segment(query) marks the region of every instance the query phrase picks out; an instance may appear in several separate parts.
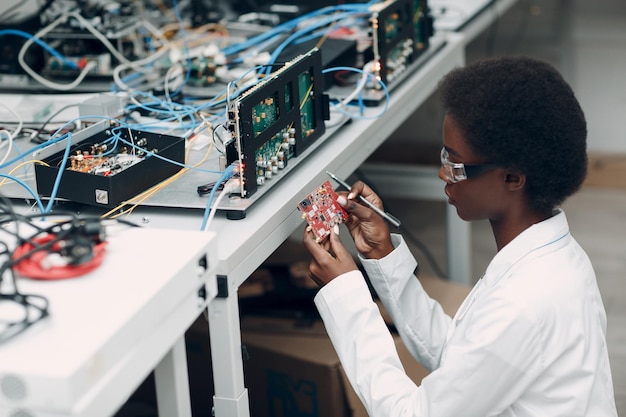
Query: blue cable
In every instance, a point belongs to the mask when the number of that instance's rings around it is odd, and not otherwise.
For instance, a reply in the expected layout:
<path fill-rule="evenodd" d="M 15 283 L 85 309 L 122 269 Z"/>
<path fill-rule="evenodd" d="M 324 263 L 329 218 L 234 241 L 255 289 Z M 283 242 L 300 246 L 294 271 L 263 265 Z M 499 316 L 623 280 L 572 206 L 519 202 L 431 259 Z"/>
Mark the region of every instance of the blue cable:
<path fill-rule="evenodd" d="M 368 76 L 376 79 L 383 90 L 385 94 L 385 104 L 383 108 L 379 114 L 372 116 L 361 116 L 357 117 L 353 114 L 346 112 L 339 107 L 335 107 L 336 110 L 352 118 L 360 120 L 369 120 L 378 118 L 382 116 L 388 109 L 390 98 L 389 91 L 386 85 L 381 80 L 377 79 L 373 75 L 368 73 Z M 333 67 L 322 70 L 322 73 L 325 74 L 329 72 L 342 71 L 349 71 L 363 74 L 367 73 L 365 71 L 357 68 L 340 66 L 338 67 Z"/>
<path fill-rule="evenodd" d="M 118 141 L 126 145 L 134 148 L 139 149 L 147 155 L 153 157 L 155 157 L 164 161 L 180 167 L 185 168 L 192 169 L 196 171 L 214 174 L 220 171 L 206 169 L 195 167 L 166 158 L 156 153 L 151 152 L 145 149 L 137 147 L 134 143 L 125 139 L 120 135 L 119 131 L 124 130 L 130 128 L 135 130 L 137 125 L 129 126 L 131 125 L 126 125 L 111 129 L 112 137 L 104 141 L 107 143 L 113 143 L 113 146 L 116 147 Z"/>
<path fill-rule="evenodd" d="M 51 54 L 61 60 L 67 65 L 74 69 L 79 69 L 76 63 L 69 60 L 53 48 L 39 38 L 35 38 L 33 35 L 23 31 L 14 29 L 5 29 L 0 31 L 0 36 L 9 35 L 13 35 L 23 37 L 31 40 L 35 43 L 43 48 Z"/>
<path fill-rule="evenodd" d="M 308 13 L 285 22 L 268 31 L 250 38 L 243 42 L 225 48 L 221 51 L 227 56 L 234 55 L 253 46 L 258 45 L 267 40 L 273 38 L 279 34 L 291 31 L 297 27 L 300 22 L 321 15 L 337 12 L 343 12 L 362 13 L 367 11 L 370 4 L 376 3 L 372 1 L 368 3 L 354 4 L 348 4 L 325 7 Z"/>
<path fill-rule="evenodd" d="M 71 134 L 67 133 L 54 140 L 50 140 L 47 142 L 33 148 L 29 151 L 31 153 L 37 150 L 58 142 L 67 138 L 67 145 L 65 150 L 64 159 L 57 175 L 50 198 L 50 201 L 45 209 L 38 196 L 28 185 L 17 178 L 12 176 L 0 173 L 0 176 L 6 177 L 16 182 L 26 189 L 36 200 L 43 215 L 49 212 L 56 197 L 62 174 L 62 171 L 65 167 L 71 144 Z M 22 154 L 0 166 L 1 169 L 10 165 L 19 160 L 24 158 L 24 155 Z"/>
<path fill-rule="evenodd" d="M 41 212 L 43 213 L 44 211 L 43 203 L 35 191 L 27 184 L 16 177 L 14 177 L 10 175 L 2 173 L 0 173 L 0 177 L 3 177 L 13 181 L 17 183 L 24 188 L 32 195 L 36 202 Z"/>
<path fill-rule="evenodd" d="M 274 64 L 280 55 L 289 44 L 306 34 L 314 31 L 320 28 L 328 26 L 331 23 L 353 15 L 355 13 L 348 12 L 344 12 L 337 15 L 333 15 L 312 24 L 292 34 L 288 37 L 278 46 L 272 51 L 268 64 Z M 270 67 L 269 66 L 265 73 L 269 72 Z M 332 28 L 327 27 L 326 31 Z"/>
<path fill-rule="evenodd" d="M 127 85 L 130 82 L 140 78 L 143 75 L 139 72 L 133 72 L 122 78 L 122 82 Z M 113 92 L 120 92 L 119 87 L 116 83 L 112 83 L 110 91 Z"/>
<path fill-rule="evenodd" d="M 67 164 L 68 158 L 72 143 L 71 139 L 72 135 L 69 132 L 63 136 L 67 137 L 66 147 L 64 153 L 61 164 L 58 168 L 58 170 L 52 190 L 50 194 L 50 199 L 47 204 L 45 209 L 41 214 L 48 214 L 51 210 L 57 195 L 63 173 Z"/>
<path fill-rule="evenodd" d="M 28 153 L 32 153 L 40 149 L 47 147 L 52 144 L 59 142 L 66 137 L 62 136 L 55 139 L 51 139 L 41 144 L 29 149 Z M 4 164 L 0 165 L 0 170 L 5 168 L 20 160 L 24 161 L 24 157 L 28 154 L 20 153 L 14 158 L 10 160 L 5 162 Z"/>
<path fill-rule="evenodd" d="M 205 230 L 207 225 L 210 212 L 213 201 L 218 188 L 220 184 L 229 180 L 235 173 L 235 167 L 237 166 L 232 164 L 226 168 L 218 180 L 213 187 L 209 195 L 205 209 L 201 226 L 201 231 Z"/>

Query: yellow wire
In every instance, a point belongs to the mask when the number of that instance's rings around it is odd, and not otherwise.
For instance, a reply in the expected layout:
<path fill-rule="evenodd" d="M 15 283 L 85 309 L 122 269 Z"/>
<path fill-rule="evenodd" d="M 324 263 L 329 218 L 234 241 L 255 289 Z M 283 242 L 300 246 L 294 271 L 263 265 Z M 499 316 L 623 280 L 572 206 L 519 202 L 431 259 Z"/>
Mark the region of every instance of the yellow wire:
<path fill-rule="evenodd" d="M 313 83 L 311 83 L 301 103 L 300 104 L 300 108 L 298 109 L 302 110 L 302 109 L 306 103 L 310 93 L 311 93 L 313 87 Z"/>
<path fill-rule="evenodd" d="M 141 193 L 134 197 L 133 200 L 137 200 L 137 202 L 132 204 L 129 208 L 123 210 L 116 214 L 112 215 L 115 211 L 121 210 L 125 206 L 129 204 L 128 201 L 124 201 L 114 208 L 102 215 L 101 218 L 116 218 L 126 214 L 130 215 L 136 207 L 140 205 L 166 186 L 173 182 L 190 170 L 199 166 L 206 161 L 213 147 L 213 143 L 210 143 L 205 154 L 202 159 L 190 168 L 186 167 L 182 169 L 175 174 L 156 185 Z M 184 160 L 187 160 L 190 150 L 189 146 Z"/>
<path fill-rule="evenodd" d="M 17 165 L 7 173 L 7 175 L 11 175 L 17 170 L 25 165 L 30 164 L 38 164 L 43 165 L 49 167 L 50 165 L 40 160 L 28 160 L 30 161 L 25 161 Z M 9 181 L 9 178 L 5 177 L 0 181 L 0 186 L 1 188 L 8 179 Z"/>
<path fill-rule="evenodd" d="M 315 48 L 319 49 L 324 43 L 328 38 L 331 30 L 335 25 L 337 22 L 336 18 L 329 26 L 322 37 L 320 39 L 315 46 Z M 338 11 L 334 13 L 336 14 L 334 15 L 339 15 L 339 11 Z"/>

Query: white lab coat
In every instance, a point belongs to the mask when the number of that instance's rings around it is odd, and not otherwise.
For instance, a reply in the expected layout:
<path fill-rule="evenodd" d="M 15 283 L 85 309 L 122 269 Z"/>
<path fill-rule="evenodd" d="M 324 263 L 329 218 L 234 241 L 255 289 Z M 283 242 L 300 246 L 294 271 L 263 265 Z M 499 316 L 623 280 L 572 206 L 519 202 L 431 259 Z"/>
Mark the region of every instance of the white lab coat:
<path fill-rule="evenodd" d="M 414 275 L 417 264 L 401 237 L 393 234 L 394 252 L 380 260 L 360 259 L 366 272 L 411 354 L 431 372 L 418 388 L 404 373 L 391 336 L 360 272 L 356 271 L 341 275 L 322 288 L 314 300 L 350 382 L 372 417 L 420 416 L 437 417 L 539 417 L 594 417 L 617 416 L 606 342 L 606 315 L 591 264 L 586 254 L 570 234 L 565 214 L 560 211 L 552 218 L 528 228 L 499 252 L 452 319 L 444 313 L 440 305 L 429 298 Z"/>

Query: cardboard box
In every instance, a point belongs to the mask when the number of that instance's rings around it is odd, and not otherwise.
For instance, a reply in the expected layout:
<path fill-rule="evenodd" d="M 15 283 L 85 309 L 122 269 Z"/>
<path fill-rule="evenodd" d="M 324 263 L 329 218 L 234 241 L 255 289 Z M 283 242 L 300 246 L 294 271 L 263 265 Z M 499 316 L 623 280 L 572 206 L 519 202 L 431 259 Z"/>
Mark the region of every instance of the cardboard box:
<path fill-rule="evenodd" d="M 368 417 L 360 400 L 350 385 L 320 320 L 305 328 L 299 325 L 297 320 L 276 319 L 255 317 L 242 319 L 242 338 L 249 357 L 244 363 L 245 382 L 249 392 L 251 417 Z M 394 335 L 397 350 L 407 373 L 417 385 L 429 373 L 410 356 L 398 335 Z"/>
<path fill-rule="evenodd" d="M 626 187 L 626 155 L 622 154 L 608 154 L 596 153 L 594 154 L 589 154 L 588 169 L 587 177 L 584 185 L 604 187 Z"/>
<path fill-rule="evenodd" d="M 245 382 L 249 392 L 251 417 L 367 417 L 366 411 L 347 379 L 321 320 L 310 321 L 310 314 L 302 318 L 273 318 L 254 316 L 241 317 L 242 338 L 249 357 L 244 363 Z M 428 294 L 442 304 L 444 311 L 452 317 L 469 292 L 469 287 L 431 276 L 424 276 L 419 279 Z M 394 334 L 397 351 L 408 375 L 417 385 L 428 374 L 427 370 L 414 360 L 404 346 L 399 336 Z M 391 325 L 389 316 L 378 302 L 383 317 Z"/>

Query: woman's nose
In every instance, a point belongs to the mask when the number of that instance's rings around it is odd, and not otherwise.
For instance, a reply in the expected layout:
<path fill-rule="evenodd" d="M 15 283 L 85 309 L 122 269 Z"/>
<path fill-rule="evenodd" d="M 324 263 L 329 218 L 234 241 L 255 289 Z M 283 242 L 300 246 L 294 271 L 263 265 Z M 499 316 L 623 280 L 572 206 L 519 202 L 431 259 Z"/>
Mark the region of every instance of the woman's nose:
<path fill-rule="evenodd" d="M 447 176 L 445 172 L 443 165 L 439 170 L 438 175 L 441 180 L 447 183 L 451 183 L 451 181 Z"/>

